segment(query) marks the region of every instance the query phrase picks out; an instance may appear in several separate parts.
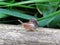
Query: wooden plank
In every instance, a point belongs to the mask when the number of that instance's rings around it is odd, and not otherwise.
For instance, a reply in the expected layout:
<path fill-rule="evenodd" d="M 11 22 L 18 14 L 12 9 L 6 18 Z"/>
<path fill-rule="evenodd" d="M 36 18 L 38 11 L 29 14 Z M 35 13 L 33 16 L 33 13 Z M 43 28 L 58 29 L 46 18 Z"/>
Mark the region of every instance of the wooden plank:
<path fill-rule="evenodd" d="M 21 30 L 20 25 L 10 25 L 0 24 L 0 45 L 60 45 L 60 29 L 56 29 L 42 28 L 38 28 L 39 32 L 26 32 L 26 29 L 25 31 L 21 31 L 22 29 Z"/>

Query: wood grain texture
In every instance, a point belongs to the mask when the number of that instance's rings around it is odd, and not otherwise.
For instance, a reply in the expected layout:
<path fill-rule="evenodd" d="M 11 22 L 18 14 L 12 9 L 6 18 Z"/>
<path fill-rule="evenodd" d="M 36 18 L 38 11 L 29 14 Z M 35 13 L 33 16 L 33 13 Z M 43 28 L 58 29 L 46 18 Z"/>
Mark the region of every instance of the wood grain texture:
<path fill-rule="evenodd" d="M 42 28 L 38 28 L 39 31 L 37 32 L 27 32 L 26 30 L 22 29 L 21 29 L 20 25 L 10 25 L 0 24 L 0 45 L 60 45 L 60 29 L 56 29 Z M 23 31 L 22 32 L 22 30 L 23 30 Z"/>

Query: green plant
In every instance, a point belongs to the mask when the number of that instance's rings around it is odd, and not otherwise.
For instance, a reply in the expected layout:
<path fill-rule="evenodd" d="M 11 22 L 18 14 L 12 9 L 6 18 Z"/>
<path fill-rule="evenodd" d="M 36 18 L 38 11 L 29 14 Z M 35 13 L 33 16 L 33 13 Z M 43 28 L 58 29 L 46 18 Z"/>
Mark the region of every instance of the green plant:
<path fill-rule="evenodd" d="M 0 1 L 0 19 L 5 18 L 11 16 L 18 17 L 16 18 L 21 18 L 26 20 L 30 20 L 32 18 L 36 18 L 39 23 L 39 26 L 45 27 L 43 26 L 52 27 L 60 27 L 60 19 L 59 21 L 60 17 L 60 12 L 59 8 L 60 10 L 59 4 L 60 6 L 60 0 L 20 0 L 18 3 L 17 0 L 8 0 L 10 1 L 6 0 L 2 0 L 4 1 Z M 23 9 L 28 9 L 26 10 Z M 34 13 L 33 11 L 34 9 Z M 19 9 L 20 8 L 22 9 Z M 32 10 L 32 11 L 31 12 L 31 10 Z M 35 12 L 35 10 L 36 10 L 36 11 Z M 30 14 L 31 13 L 33 14 Z"/>

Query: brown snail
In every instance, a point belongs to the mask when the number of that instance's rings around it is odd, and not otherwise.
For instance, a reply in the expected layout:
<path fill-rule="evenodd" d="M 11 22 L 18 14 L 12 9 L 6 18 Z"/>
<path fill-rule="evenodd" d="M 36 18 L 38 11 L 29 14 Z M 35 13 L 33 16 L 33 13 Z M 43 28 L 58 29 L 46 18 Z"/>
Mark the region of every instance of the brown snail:
<path fill-rule="evenodd" d="M 28 21 L 30 22 L 24 23 L 19 20 L 17 20 L 21 22 L 19 23 L 22 23 L 22 26 L 29 31 L 36 31 L 37 26 L 38 28 L 38 23 L 36 19 L 32 18 L 31 20 Z"/>

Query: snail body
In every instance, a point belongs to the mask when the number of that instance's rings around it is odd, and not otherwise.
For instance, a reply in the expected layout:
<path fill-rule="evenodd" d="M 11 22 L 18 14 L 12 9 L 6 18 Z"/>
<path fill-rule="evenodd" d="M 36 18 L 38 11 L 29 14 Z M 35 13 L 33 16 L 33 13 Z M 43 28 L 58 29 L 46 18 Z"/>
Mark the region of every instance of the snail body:
<path fill-rule="evenodd" d="M 38 21 L 37 23 L 36 19 L 30 19 L 32 20 L 28 20 L 30 21 L 26 23 L 22 23 L 22 26 L 29 31 L 36 31 L 36 29 L 38 26 Z"/>

